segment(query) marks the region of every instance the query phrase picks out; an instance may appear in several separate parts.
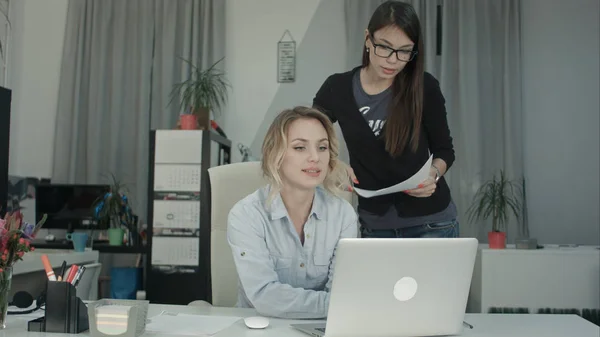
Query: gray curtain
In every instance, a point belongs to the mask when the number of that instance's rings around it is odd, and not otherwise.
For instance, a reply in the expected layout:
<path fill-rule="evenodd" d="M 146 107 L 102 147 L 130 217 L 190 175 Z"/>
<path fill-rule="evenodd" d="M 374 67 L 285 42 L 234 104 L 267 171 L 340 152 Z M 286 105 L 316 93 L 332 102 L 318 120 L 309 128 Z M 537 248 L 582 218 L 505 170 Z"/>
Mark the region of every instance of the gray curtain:
<path fill-rule="evenodd" d="M 108 183 L 111 172 L 125 184 L 135 212 L 145 221 L 146 216 L 148 171 L 149 129 L 174 128 L 179 113 L 178 104 L 168 105 L 173 84 L 185 78 L 191 69 L 179 57 L 191 60 L 202 66 L 214 63 L 224 55 L 224 3 L 218 0 L 71 0 L 68 7 L 67 22 L 60 80 L 52 181 L 71 183 Z"/>
<path fill-rule="evenodd" d="M 490 229 L 490 223 L 469 223 L 465 214 L 478 187 L 502 168 L 510 178 L 520 180 L 523 174 L 523 144 L 521 102 L 521 89 L 520 0 L 413 0 L 408 2 L 414 6 L 420 18 L 426 46 L 426 70 L 434 75 L 439 81 L 445 98 L 451 132 L 454 139 L 456 161 L 446 176 L 459 211 L 459 219 L 461 226 L 461 236 L 477 237 L 483 241 L 487 240 L 486 234 Z M 384 1 L 376 0 L 355 1 L 347 0 L 345 5 L 349 55 L 356 55 L 350 66 L 359 65 L 364 39 L 364 31 L 375 8 Z M 441 55 L 436 55 L 436 12 L 439 4 L 442 12 L 442 38 Z M 508 241 L 512 242 L 526 226 L 519 220 L 513 219 L 507 230 Z"/>

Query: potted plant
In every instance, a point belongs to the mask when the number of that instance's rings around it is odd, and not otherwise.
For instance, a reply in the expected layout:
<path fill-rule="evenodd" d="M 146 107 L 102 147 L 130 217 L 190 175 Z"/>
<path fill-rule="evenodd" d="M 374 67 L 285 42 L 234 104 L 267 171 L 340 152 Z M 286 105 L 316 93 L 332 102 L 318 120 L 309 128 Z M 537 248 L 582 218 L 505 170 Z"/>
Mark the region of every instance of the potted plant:
<path fill-rule="evenodd" d="M 180 103 L 180 109 L 184 112 L 180 119 L 179 124 L 182 129 L 191 129 L 190 124 L 196 123 L 196 128 L 202 130 L 210 130 L 210 111 L 219 111 L 227 99 L 229 84 L 226 79 L 224 73 L 215 66 L 224 59 L 222 58 L 207 69 L 202 69 L 186 59 L 182 60 L 189 64 L 192 70 L 189 78 L 183 82 L 175 84 L 172 90 L 170 103 L 174 100 L 178 99 Z"/>
<path fill-rule="evenodd" d="M 488 233 L 488 237 L 489 247 L 495 249 L 502 249 L 506 247 L 506 225 L 511 214 L 519 218 L 522 209 L 521 192 L 518 184 L 507 179 L 502 169 L 498 176 L 494 175 L 491 180 L 487 181 L 479 188 L 474 196 L 472 204 L 467 211 L 469 221 L 484 221 L 491 217 L 492 221 L 492 231 Z"/>
<path fill-rule="evenodd" d="M 93 213 L 101 228 L 108 228 L 108 232 L 109 244 L 115 246 L 119 246 L 123 244 L 125 229 L 132 231 L 131 227 L 134 223 L 134 216 L 128 203 L 128 197 L 123 193 L 124 185 L 111 173 L 112 181 L 109 192 L 99 197 L 94 203 L 94 208 Z"/>

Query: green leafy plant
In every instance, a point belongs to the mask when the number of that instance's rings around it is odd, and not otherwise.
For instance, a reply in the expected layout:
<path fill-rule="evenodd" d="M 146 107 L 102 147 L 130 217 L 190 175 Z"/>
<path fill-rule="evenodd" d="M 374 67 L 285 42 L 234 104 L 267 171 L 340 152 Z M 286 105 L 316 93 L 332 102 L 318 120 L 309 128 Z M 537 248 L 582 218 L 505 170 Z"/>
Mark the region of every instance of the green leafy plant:
<path fill-rule="evenodd" d="M 207 69 L 202 69 L 188 60 L 182 59 L 185 62 L 189 64 L 192 70 L 190 77 L 185 81 L 175 84 L 172 90 L 170 104 L 175 100 L 179 100 L 181 109 L 185 112 L 191 109 L 191 113 L 197 113 L 201 109 L 215 112 L 220 111 L 228 96 L 228 89 L 230 85 L 226 79 L 224 72 L 217 68 L 216 65 L 224 59 L 222 58 Z"/>
<path fill-rule="evenodd" d="M 519 184 L 507 179 L 503 171 L 501 169 L 499 176 L 495 175 L 481 186 L 479 188 L 473 198 L 473 202 L 467 211 L 469 221 L 486 220 L 491 217 L 492 219 L 492 232 L 500 232 L 505 230 L 511 212 L 516 218 L 520 217 L 522 209 L 522 195 Z"/>
<path fill-rule="evenodd" d="M 98 197 L 94 203 L 93 213 L 96 219 L 98 220 L 101 227 L 120 228 L 124 226 L 130 229 L 133 214 L 128 204 L 128 198 L 124 193 L 125 189 L 125 185 L 118 180 L 115 175 L 111 173 L 111 178 L 112 182 L 110 186 L 110 190 L 105 194 Z"/>

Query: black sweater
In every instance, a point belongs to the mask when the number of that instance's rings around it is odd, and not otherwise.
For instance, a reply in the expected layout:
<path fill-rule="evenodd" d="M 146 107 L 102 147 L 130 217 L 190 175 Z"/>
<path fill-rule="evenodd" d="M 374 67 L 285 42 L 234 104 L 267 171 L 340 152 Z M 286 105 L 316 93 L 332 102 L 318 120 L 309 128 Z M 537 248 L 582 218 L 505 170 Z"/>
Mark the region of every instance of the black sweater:
<path fill-rule="evenodd" d="M 416 152 L 412 152 L 408 144 L 402 154 L 394 158 L 385 149 L 384 131 L 379 137 L 374 134 L 360 112 L 353 95 L 352 80 L 353 74 L 361 68 L 357 67 L 350 71 L 329 76 L 317 93 L 313 101 L 313 106 L 328 115 L 332 122 L 339 122 L 349 153 L 350 163 L 359 182 L 356 187 L 369 190 L 375 190 L 391 186 L 409 178 L 419 170 L 429 158 L 430 150 L 434 157 L 444 159 L 449 170 L 455 159 L 454 151 L 446 116 L 445 101 L 440 89 L 438 81 L 429 73 L 424 73 L 424 95 L 422 125 L 418 148 Z M 373 213 L 382 214 L 394 204 L 400 217 L 408 217 L 428 215 L 444 210 L 448 206 L 451 199 L 449 187 L 443 177 L 438 181 L 436 190 L 432 196 L 424 198 L 413 197 L 401 192 L 370 198 L 359 197 L 359 207 Z"/>

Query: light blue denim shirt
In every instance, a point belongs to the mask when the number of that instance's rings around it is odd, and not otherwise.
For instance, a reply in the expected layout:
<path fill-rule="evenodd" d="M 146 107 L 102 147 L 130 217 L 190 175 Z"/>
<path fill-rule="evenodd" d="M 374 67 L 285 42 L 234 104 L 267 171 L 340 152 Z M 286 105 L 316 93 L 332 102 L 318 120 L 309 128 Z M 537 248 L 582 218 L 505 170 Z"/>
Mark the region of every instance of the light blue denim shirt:
<path fill-rule="evenodd" d="M 342 198 L 333 195 L 319 187 L 315 194 L 311 212 L 304 227 L 305 241 L 303 246 L 279 194 L 266 206 L 270 186 L 265 186 L 238 202 L 229 213 L 227 235 L 239 277 L 238 307 L 254 307 L 260 315 L 287 318 L 323 318 L 327 316 L 332 278 L 335 261 L 334 253 L 340 238 L 356 238 L 358 234 L 358 217 L 352 205 Z"/>

